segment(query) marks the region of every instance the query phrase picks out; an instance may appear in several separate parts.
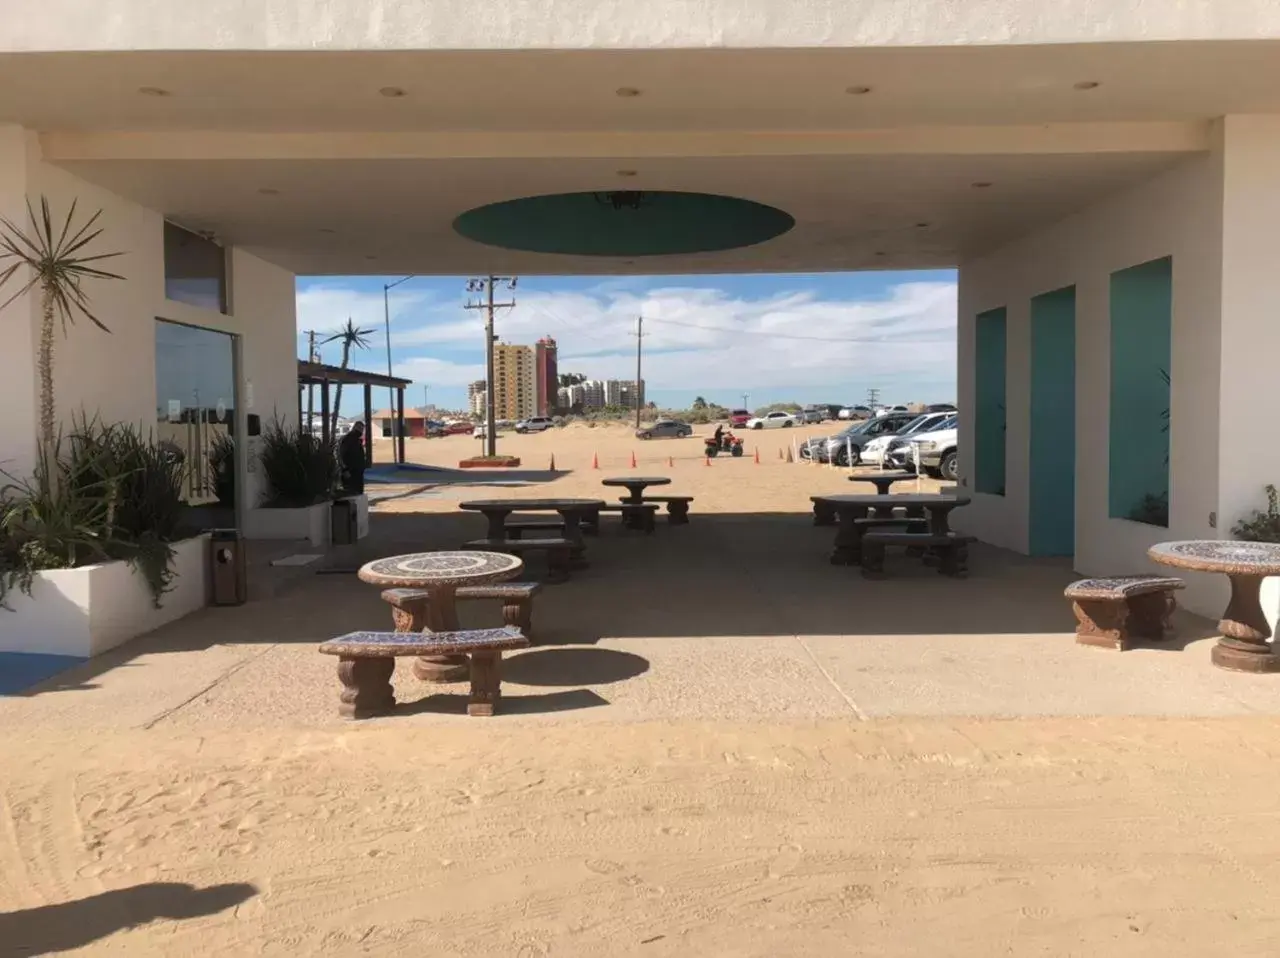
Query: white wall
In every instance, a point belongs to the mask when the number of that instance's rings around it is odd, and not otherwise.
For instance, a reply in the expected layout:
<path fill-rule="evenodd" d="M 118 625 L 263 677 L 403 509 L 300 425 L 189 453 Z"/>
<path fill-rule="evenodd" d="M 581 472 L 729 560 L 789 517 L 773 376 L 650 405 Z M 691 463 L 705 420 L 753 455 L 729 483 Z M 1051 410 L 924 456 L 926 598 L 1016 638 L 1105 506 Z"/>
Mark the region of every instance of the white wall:
<path fill-rule="evenodd" d="M 993 253 L 962 264 L 959 276 L 959 388 L 962 419 L 974 405 L 974 315 L 1002 305 L 1008 309 L 1007 476 L 1006 497 L 973 494 L 974 502 L 957 517 L 963 528 L 990 542 L 1026 553 L 1028 544 L 1029 420 L 1029 301 L 1033 296 L 1069 285 L 1076 286 L 1076 568 L 1087 575 L 1155 570 L 1144 553 L 1152 543 L 1174 539 L 1219 537 L 1209 518 L 1218 507 L 1219 320 L 1222 301 L 1222 225 L 1223 157 L 1220 130 L 1216 149 Z M 1166 256 L 1174 257 L 1171 385 L 1170 528 L 1162 529 L 1108 516 L 1109 405 L 1109 278 L 1114 271 Z M 1205 614 L 1220 614 L 1226 589 L 1218 577 L 1188 576 L 1187 605 Z M 971 486 L 973 434 L 964 422 L 961 432 L 961 471 Z"/>
<path fill-rule="evenodd" d="M 0 326 L 4 331 L 3 348 L 0 352 L 0 469 L 15 475 L 29 475 L 34 462 L 37 382 L 35 362 L 37 325 L 36 298 L 28 292 L 0 311 Z M 0 126 L 0 217 L 16 224 L 26 219 L 27 177 L 37 149 L 35 138 L 18 126 Z M 9 299 L 30 278 L 17 273 L 0 290 L 0 304 Z"/>
<path fill-rule="evenodd" d="M 575 0 L 489 3 L 478 17 L 474 5 L 456 0 L 256 0 L 204 0 L 199 4 L 125 0 L 94 4 L 79 0 L 3 0 L 6 17 L 0 18 L 0 51 L 418 49 L 796 47 L 823 46 L 872 47 L 982 44 L 1097 43 L 1122 41 L 1251 39 L 1280 36 L 1280 6 L 1254 0 L 1195 0 L 1103 4 L 1090 0 L 1029 3 L 1024 0 L 857 0 L 650 0 L 646 3 Z"/>
<path fill-rule="evenodd" d="M 123 251 L 124 256 L 104 262 L 104 267 L 125 277 L 123 281 L 93 281 L 85 287 L 95 313 L 110 330 L 108 334 L 82 319 L 63 336 L 60 331 L 55 342 L 55 396 L 59 420 L 65 424 L 82 411 L 109 421 L 135 423 L 149 431 L 156 418 L 155 321 L 160 318 L 240 335 L 240 413 L 257 412 L 266 424 L 277 412 L 285 422 L 297 422 L 295 289 L 294 274 L 235 248 L 231 253 L 229 274 L 231 316 L 167 300 L 164 291 L 162 216 L 40 160 L 35 138 L 0 128 L 0 214 L 22 202 L 22 195 L 48 196 L 55 216 L 63 216 L 73 200 L 87 213 L 101 209 L 102 236 L 93 247 L 101 251 Z M 5 311 L 6 347 L 0 354 L 0 460 L 32 454 L 36 432 L 34 361 L 39 316 L 33 305 L 17 304 Z M 9 323 L 10 311 L 30 318 L 28 323 Z M 27 154 L 14 149 L 15 138 L 27 146 Z"/>

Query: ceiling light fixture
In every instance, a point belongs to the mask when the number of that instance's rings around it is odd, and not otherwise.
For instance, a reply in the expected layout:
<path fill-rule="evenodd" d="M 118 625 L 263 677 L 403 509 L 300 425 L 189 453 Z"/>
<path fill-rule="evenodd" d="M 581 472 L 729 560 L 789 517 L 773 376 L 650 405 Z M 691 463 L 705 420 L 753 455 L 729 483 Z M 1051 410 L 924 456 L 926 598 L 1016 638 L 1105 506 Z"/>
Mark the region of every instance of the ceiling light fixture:
<path fill-rule="evenodd" d="M 927 222 L 918 222 L 914 225 L 919 229 L 924 229 L 929 228 L 931 224 Z"/>
<path fill-rule="evenodd" d="M 617 175 L 620 177 L 628 178 L 637 176 L 638 171 L 627 169 L 617 170 Z"/>
<path fill-rule="evenodd" d="M 364 258 L 369 261 L 377 260 L 377 255 L 366 254 Z"/>
<path fill-rule="evenodd" d="M 1080 81 L 1073 84 L 1073 89 L 1080 91 L 1086 91 L 1098 88 L 1101 84 L 1097 81 Z"/>
<path fill-rule="evenodd" d="M 387 86 L 379 89 L 379 94 L 384 97 L 391 98 L 399 98 L 404 97 L 408 94 L 403 88 L 392 86 Z"/>
<path fill-rule="evenodd" d="M 639 97 L 642 91 L 640 89 L 632 87 L 621 87 L 616 89 L 615 95 L 621 98 L 632 98 Z"/>
<path fill-rule="evenodd" d="M 845 89 L 845 93 L 849 95 L 859 96 L 871 93 L 873 88 L 869 86 L 861 85 L 857 85 L 853 86 L 850 86 Z"/>
<path fill-rule="evenodd" d="M 985 189 L 989 188 L 993 185 L 992 182 L 986 181 L 977 181 L 970 184 L 973 189 Z"/>
<path fill-rule="evenodd" d="M 171 95 L 170 91 L 162 88 L 150 86 L 145 86 L 138 89 L 138 93 L 145 96 L 156 97 L 167 97 Z"/>
<path fill-rule="evenodd" d="M 335 234 L 337 231 L 333 228 L 326 227 L 322 227 L 318 229 L 318 233 L 327 234 Z"/>
<path fill-rule="evenodd" d="M 267 196 L 274 196 L 280 194 L 280 189 L 269 187 L 263 187 L 256 190 L 259 194 Z"/>
<path fill-rule="evenodd" d="M 609 192 L 592 194 L 599 205 L 610 206 L 615 210 L 621 210 L 625 209 L 638 210 L 645 204 L 645 194 L 641 191 L 613 191 Z"/>

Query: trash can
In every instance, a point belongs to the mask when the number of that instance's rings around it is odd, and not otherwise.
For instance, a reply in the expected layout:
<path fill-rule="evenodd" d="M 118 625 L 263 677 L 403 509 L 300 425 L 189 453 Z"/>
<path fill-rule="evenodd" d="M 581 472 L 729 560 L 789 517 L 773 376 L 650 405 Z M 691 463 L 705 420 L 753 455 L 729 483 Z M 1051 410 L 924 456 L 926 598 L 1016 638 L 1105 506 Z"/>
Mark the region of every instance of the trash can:
<path fill-rule="evenodd" d="M 331 542 L 336 545 L 347 545 L 355 543 L 358 539 L 358 514 L 355 501 L 349 499 L 337 499 L 332 503 L 331 520 Z"/>
<path fill-rule="evenodd" d="M 239 531 L 234 529 L 211 530 L 210 538 L 211 562 L 213 573 L 213 604 L 220 606 L 240 605 L 247 601 L 247 571 L 246 558 Z"/>

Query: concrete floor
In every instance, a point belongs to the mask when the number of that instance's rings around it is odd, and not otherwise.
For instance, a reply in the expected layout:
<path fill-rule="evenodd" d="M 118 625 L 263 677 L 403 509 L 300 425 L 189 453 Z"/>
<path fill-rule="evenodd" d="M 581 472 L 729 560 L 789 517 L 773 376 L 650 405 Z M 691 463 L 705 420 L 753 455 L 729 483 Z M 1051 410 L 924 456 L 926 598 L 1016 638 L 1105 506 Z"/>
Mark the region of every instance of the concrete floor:
<path fill-rule="evenodd" d="M 1225 673 L 1210 666 L 1212 623 L 1179 613 L 1176 641 L 1119 654 L 1075 645 L 1063 586 L 1074 577 L 1065 562 L 1034 560 L 983 547 L 973 550 L 968 580 L 949 580 L 904 557 L 891 558 L 890 579 L 868 583 L 855 570 L 827 564 L 832 532 L 799 515 L 697 515 L 687 528 L 661 525 L 653 537 L 622 535 L 614 523 L 588 545 L 591 567 L 569 583 L 544 589 L 534 605 L 538 646 L 508 658 L 501 724 L 568 723 L 695 719 L 740 721 L 931 716 L 1211 716 L 1280 714 L 1280 678 Z M 236 608 L 210 609 L 70 670 L 18 697 L 0 699 L 0 722 L 13 732 L 26 728 L 104 729 L 296 726 L 340 726 L 335 660 L 316 653 L 316 643 L 349 630 L 391 627 L 388 609 L 349 571 L 373 556 L 450 547 L 481 532 L 484 521 L 475 516 L 376 515 L 371 538 L 335 558 L 330 574 L 308 574 L 274 597 Z M 412 678 L 406 664 L 397 669 L 397 713 L 366 724 L 475 722 L 464 715 L 466 686 L 427 687 Z M 498 623 L 496 607 L 464 606 L 464 626 Z"/>

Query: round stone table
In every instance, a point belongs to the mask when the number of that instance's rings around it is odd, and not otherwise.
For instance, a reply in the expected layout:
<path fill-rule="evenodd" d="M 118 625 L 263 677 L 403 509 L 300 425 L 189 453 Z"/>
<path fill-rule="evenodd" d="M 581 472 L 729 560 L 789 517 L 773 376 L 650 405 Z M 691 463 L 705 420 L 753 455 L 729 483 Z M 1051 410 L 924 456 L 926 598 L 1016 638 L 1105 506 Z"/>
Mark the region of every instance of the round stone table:
<path fill-rule="evenodd" d="M 887 471 L 883 472 L 849 476 L 847 481 L 872 483 L 876 489 L 876 493 L 880 495 L 888 495 L 893 484 L 900 482 L 918 480 L 918 476 L 912 473 Z"/>
<path fill-rule="evenodd" d="M 1280 671 L 1280 657 L 1276 656 L 1266 641 L 1272 635 L 1259 598 L 1263 578 L 1280 575 L 1280 544 L 1223 540 L 1193 540 L 1162 543 L 1152 546 L 1148 552 L 1149 559 L 1159 564 L 1188 570 L 1225 574 L 1231 582 L 1231 598 L 1218 626 L 1222 636 L 1212 651 L 1212 663 L 1223 669 L 1258 673 Z"/>
<path fill-rule="evenodd" d="M 628 503 L 638 504 L 643 502 L 643 492 L 647 487 L 667 485 L 671 484 L 671 479 L 667 477 L 615 477 L 603 479 L 600 483 L 605 486 L 627 488 L 629 496 L 622 500 Z"/>
<path fill-rule="evenodd" d="M 585 544 L 581 527 L 584 518 L 598 517 L 599 510 L 607 504 L 603 500 L 579 498 L 547 498 L 543 499 L 499 499 L 467 501 L 459 504 L 460 510 L 481 512 L 489 522 L 488 538 L 498 540 L 509 539 L 506 527 L 507 518 L 513 512 L 536 512 L 553 511 L 559 514 L 564 524 L 564 536 L 571 544 L 571 562 L 574 568 L 587 568 Z"/>
<path fill-rule="evenodd" d="M 451 632 L 459 629 L 455 591 L 461 587 L 511 580 L 523 570 L 523 561 L 517 557 L 499 553 L 476 551 L 449 551 L 401 555 L 376 560 L 363 566 L 357 574 L 362 581 L 383 588 L 405 588 L 420 589 L 428 593 L 426 632 Z M 423 681 L 438 682 L 462 681 L 468 674 L 468 663 L 465 654 L 417 657 L 413 667 L 414 674 Z"/>

